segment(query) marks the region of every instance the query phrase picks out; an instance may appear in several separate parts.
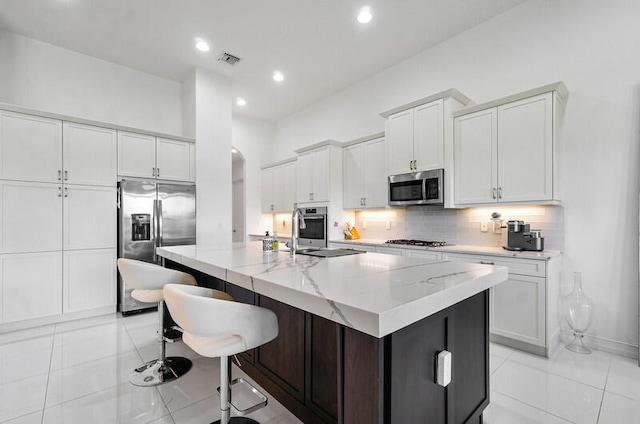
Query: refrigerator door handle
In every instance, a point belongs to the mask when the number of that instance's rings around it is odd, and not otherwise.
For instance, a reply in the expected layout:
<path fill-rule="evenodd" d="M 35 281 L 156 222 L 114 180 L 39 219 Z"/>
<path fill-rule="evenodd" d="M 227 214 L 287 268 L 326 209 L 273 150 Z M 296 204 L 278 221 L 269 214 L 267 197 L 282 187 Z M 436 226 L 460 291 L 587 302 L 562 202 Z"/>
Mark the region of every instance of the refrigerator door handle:
<path fill-rule="evenodd" d="M 163 215 L 162 204 L 162 200 L 158 200 L 158 232 L 157 234 L 158 242 L 157 244 L 160 248 L 163 244 Z"/>
<path fill-rule="evenodd" d="M 157 243 L 158 211 L 158 204 L 157 206 L 158 200 L 153 199 L 153 209 L 152 232 L 152 238 L 153 236 L 152 245 L 153 254 L 152 259 L 153 263 L 157 263 L 157 258 L 156 251 Z"/>

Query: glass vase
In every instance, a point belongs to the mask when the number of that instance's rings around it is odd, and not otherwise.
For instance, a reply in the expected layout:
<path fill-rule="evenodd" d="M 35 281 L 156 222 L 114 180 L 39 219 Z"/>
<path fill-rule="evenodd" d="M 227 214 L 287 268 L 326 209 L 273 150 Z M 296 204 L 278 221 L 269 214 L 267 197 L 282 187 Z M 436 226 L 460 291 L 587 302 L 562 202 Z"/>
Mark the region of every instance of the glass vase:
<path fill-rule="evenodd" d="M 584 335 L 592 321 L 594 313 L 594 301 L 584 293 L 582 286 L 581 272 L 574 272 L 574 286 L 573 291 L 563 298 L 562 305 L 564 317 L 573 333 L 573 340 L 565 346 L 568 350 L 583 354 L 590 354 L 591 350 L 584 344 Z"/>

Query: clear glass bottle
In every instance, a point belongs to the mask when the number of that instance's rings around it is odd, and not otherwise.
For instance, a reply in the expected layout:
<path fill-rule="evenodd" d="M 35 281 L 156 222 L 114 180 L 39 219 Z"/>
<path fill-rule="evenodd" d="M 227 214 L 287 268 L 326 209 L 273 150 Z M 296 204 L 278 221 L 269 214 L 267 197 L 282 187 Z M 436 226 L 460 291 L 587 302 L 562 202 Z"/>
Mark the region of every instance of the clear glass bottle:
<path fill-rule="evenodd" d="M 565 319 L 573 332 L 573 339 L 570 343 L 566 345 L 567 349 L 577 353 L 590 354 L 591 350 L 585 345 L 583 339 L 585 333 L 591 324 L 594 313 L 594 301 L 584 293 L 582 286 L 582 278 L 580 272 L 574 272 L 574 287 L 572 292 L 562 298 L 562 308 Z"/>

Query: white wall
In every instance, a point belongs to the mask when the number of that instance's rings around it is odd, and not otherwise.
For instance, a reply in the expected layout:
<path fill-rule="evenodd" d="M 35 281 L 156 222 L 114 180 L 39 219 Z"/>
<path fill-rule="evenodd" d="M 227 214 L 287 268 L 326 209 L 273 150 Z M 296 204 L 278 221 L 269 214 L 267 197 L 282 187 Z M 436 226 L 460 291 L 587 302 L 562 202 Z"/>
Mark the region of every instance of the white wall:
<path fill-rule="evenodd" d="M 263 234 L 267 230 L 272 231 L 272 220 L 270 215 L 261 214 L 261 166 L 267 164 L 263 159 L 270 156 L 275 126 L 268 122 L 234 115 L 233 120 L 232 137 L 233 145 L 245 158 L 244 175 L 246 199 L 246 234 Z"/>
<path fill-rule="evenodd" d="M 115 124 L 178 135 L 182 135 L 181 98 L 181 83 L 166 79 L 21 36 L 0 30 L 0 102 L 9 103 L 40 110 Z"/>
<path fill-rule="evenodd" d="M 599 0 L 531 0 L 503 14 L 277 123 L 274 149 L 270 161 L 291 156 L 293 149 L 329 138 L 345 141 L 384 130 L 384 122 L 377 113 L 453 86 L 479 103 L 560 80 L 564 81 L 570 91 L 562 137 L 564 153 L 561 165 L 564 194 L 565 251 L 563 269 L 563 284 L 572 285 L 571 272 L 582 271 L 585 291 L 596 301 L 596 314 L 590 333 L 597 338 L 592 341 L 608 348 L 630 352 L 638 342 L 638 195 L 640 92 L 640 26 L 636 23 L 640 12 L 640 2 L 629 0 L 603 2 Z M 526 158 L 521 159 L 526 169 Z"/>

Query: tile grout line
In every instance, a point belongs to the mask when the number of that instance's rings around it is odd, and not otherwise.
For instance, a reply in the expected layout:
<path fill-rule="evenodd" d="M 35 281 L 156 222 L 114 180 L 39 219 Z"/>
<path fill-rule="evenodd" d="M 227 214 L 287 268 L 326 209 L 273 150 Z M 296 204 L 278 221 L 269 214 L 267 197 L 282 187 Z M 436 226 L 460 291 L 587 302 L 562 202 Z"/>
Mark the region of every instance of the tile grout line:
<path fill-rule="evenodd" d="M 47 377 L 45 387 L 45 394 L 42 407 L 41 414 L 41 421 L 40 419 L 41 424 L 44 424 L 44 417 L 47 401 L 51 370 L 53 363 L 53 359 L 55 344 L 55 340 L 57 332 L 57 328 L 58 324 L 55 324 L 53 330 L 52 338 L 51 343 L 51 351 L 49 361 L 49 368 L 47 373 Z"/>
<path fill-rule="evenodd" d="M 139 348 L 134 339 L 130 333 L 129 329 L 125 322 L 123 317 L 123 326 L 134 347 L 136 352 L 139 356 L 140 360 L 144 362 L 144 360 Z M 153 388 L 161 400 L 171 420 L 175 422 L 172 417 L 171 412 L 163 396 L 158 387 L 159 386 L 154 386 Z M 127 381 L 128 384 L 132 384 L 131 383 Z M 157 329 L 156 332 L 157 334 Z"/>
<path fill-rule="evenodd" d="M 599 423 L 603 405 L 604 401 L 604 397 L 606 392 L 607 385 L 609 378 L 610 373 L 612 364 L 612 359 L 613 359 L 610 355 L 609 360 L 609 366 L 607 371 L 607 375 L 605 379 L 605 383 L 603 388 L 602 395 L 600 403 L 598 410 L 597 421 L 596 419 L 596 424 Z"/>
<path fill-rule="evenodd" d="M 568 419 L 536 406 L 530 404 L 521 400 L 520 400 L 508 395 L 501 392 L 495 391 L 498 393 L 516 402 L 521 403 L 544 413 L 560 419 L 567 422 L 572 424 L 576 424 L 575 422 Z"/>

